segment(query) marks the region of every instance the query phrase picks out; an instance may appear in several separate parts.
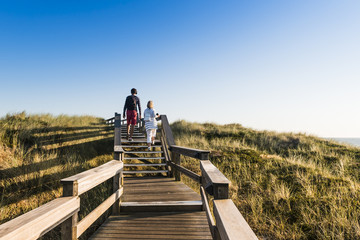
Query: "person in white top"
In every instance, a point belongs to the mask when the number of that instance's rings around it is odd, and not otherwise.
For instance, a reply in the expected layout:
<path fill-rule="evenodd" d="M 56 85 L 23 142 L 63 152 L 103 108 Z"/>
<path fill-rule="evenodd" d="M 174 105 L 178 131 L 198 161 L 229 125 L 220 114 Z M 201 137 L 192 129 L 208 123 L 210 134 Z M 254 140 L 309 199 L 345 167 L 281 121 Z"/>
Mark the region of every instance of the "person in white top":
<path fill-rule="evenodd" d="M 148 101 L 147 105 L 147 109 L 144 111 L 144 115 L 145 127 L 147 135 L 147 142 L 149 152 L 151 149 L 151 144 L 153 144 L 154 146 L 155 140 L 157 127 L 157 123 L 156 118 L 160 116 L 157 114 L 155 114 L 155 111 L 153 107 L 153 101 Z"/>

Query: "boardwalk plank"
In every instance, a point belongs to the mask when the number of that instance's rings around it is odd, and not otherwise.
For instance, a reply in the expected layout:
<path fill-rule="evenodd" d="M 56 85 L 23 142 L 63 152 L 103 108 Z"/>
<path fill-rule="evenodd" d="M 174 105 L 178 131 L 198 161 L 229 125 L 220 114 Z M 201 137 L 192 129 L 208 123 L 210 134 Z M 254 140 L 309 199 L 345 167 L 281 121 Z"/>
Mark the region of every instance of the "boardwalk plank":
<path fill-rule="evenodd" d="M 212 239 L 207 221 L 205 212 L 202 211 L 198 212 L 183 212 L 179 213 L 175 212 L 161 212 L 135 213 L 110 217 L 102 227 L 93 235 L 91 239 L 150 239 L 167 239 L 171 240 L 182 239 L 187 239 L 191 240 L 198 239 Z"/>

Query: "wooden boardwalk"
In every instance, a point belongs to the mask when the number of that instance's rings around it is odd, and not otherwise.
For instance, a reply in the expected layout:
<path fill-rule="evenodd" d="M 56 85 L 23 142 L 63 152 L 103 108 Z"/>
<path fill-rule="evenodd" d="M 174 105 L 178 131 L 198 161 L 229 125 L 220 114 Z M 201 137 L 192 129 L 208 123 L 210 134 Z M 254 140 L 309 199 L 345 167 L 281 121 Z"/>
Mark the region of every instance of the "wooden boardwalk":
<path fill-rule="evenodd" d="M 124 173 L 127 176 L 138 175 L 146 175 L 144 176 L 126 177 L 123 180 L 123 194 L 121 198 L 120 211 L 120 215 L 110 216 L 107 220 L 90 239 L 167 239 L 171 240 L 180 239 L 212 239 L 212 237 L 206 214 L 202 209 L 203 204 L 200 195 L 181 182 L 169 177 L 169 172 L 165 169 L 166 163 L 164 155 L 164 146 L 161 145 L 161 141 L 157 140 L 151 151 L 147 150 L 145 135 L 136 127 L 133 141 L 129 141 L 125 138 L 126 134 L 126 124 L 121 127 L 121 146 L 124 151 L 123 159 L 124 163 Z M 146 176 L 152 174 L 156 176 Z"/>
<path fill-rule="evenodd" d="M 209 160 L 210 152 L 206 150 L 192 149 L 176 145 L 166 115 L 161 116 L 161 126 L 154 146 L 148 151 L 142 123 L 137 127 L 133 142 L 124 138 L 126 133 L 126 126 L 120 115 L 115 112 L 115 117 L 107 120 L 107 124 L 114 124 L 114 159 L 97 167 L 60 180 L 63 186 L 63 196 L 47 203 L 4 224 L 0 225 L 0 240 L 12 240 L 37 239 L 56 227 L 61 225 L 61 240 L 78 240 L 105 212 L 112 211 L 112 215 L 104 222 L 89 239 L 104 239 L 112 240 L 121 239 L 163 239 L 174 240 L 181 239 L 248 240 L 257 240 L 256 236 L 233 202 L 229 197 L 229 186 L 230 182 Z M 112 194 L 92 211 L 79 221 L 78 214 L 80 209 L 82 194 L 105 182 L 112 178 Z M 181 166 L 181 155 L 197 159 L 201 171 L 200 175 Z M 190 178 L 200 185 L 199 194 L 180 181 L 182 176 Z M 209 205 L 208 195 L 213 197 Z"/>
<path fill-rule="evenodd" d="M 111 216 L 98 230 L 90 239 L 167 239 L 171 240 L 180 239 L 212 239 L 212 237 L 207 219 L 206 214 L 202 209 L 202 202 L 199 194 L 196 193 L 186 185 L 171 178 L 161 177 L 133 177 L 124 179 L 124 193 L 122 198 L 120 216 Z"/>
<path fill-rule="evenodd" d="M 131 240 L 140 239 L 165 239 L 169 240 L 186 239 L 213 239 L 211 235 L 205 212 L 154 212 L 123 214 L 119 216 L 111 216 L 90 239 L 98 240 L 103 239 L 127 239 Z"/>

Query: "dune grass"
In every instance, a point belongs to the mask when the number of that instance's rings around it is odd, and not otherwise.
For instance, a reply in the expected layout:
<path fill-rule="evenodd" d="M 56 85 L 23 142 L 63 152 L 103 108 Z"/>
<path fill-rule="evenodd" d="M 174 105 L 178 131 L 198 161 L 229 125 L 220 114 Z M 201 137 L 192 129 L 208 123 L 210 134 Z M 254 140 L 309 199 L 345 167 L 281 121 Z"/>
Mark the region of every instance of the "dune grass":
<path fill-rule="evenodd" d="M 231 180 L 230 196 L 254 231 L 260 239 L 360 239 L 360 198 L 359 179 L 360 149 L 315 137 L 302 134 L 268 132 L 270 131 L 258 131 L 243 127 L 239 124 L 221 125 L 207 123 L 202 124 L 179 121 L 171 125 L 175 138 L 176 144 L 195 148 L 211 150 L 210 160 Z M 182 164 L 195 172 L 199 172 L 198 164 L 195 159 L 183 158 Z M 197 186 L 184 176 L 183 179 L 197 190 Z"/>
<path fill-rule="evenodd" d="M 112 159 L 113 137 L 113 129 L 105 125 L 103 119 L 90 116 L 53 116 L 49 114 L 29 115 L 24 112 L 18 114 L 8 115 L 0 120 L 0 191 L 1 195 L 0 202 L 0 223 L 3 223 L 33 209 L 62 195 L 62 188 L 60 184 L 60 179 L 67 177 L 100 165 Z M 111 184 L 105 183 L 81 197 L 80 219 L 94 208 L 110 194 Z M 59 227 L 55 230 L 49 233 L 42 239 L 59 239 Z"/>
<path fill-rule="evenodd" d="M 360 239 L 360 194 L 359 187 L 360 149 L 302 134 L 256 131 L 237 124 L 224 125 L 191 123 L 179 120 L 171 125 L 178 145 L 211 150 L 211 161 L 231 180 L 230 195 L 243 215 L 260 239 Z M 5 222 L 58 197 L 62 195 L 60 179 L 100 165 L 112 159 L 113 137 L 113 129 L 103 124 L 103 119 L 90 116 L 53 116 L 48 114 L 34 115 L 19 113 L 0 118 L 0 223 Z M 111 193 L 111 183 L 106 182 L 82 196 L 81 203 L 80 219 L 94 208 Z M 193 171 L 200 172 L 197 160 L 183 157 L 182 164 Z M 47 234 L 43 239 L 59 239 L 59 227 Z M 97 225 L 87 231 L 80 239 L 86 239 Z M 198 187 L 185 177 L 184 181 L 198 191 Z"/>

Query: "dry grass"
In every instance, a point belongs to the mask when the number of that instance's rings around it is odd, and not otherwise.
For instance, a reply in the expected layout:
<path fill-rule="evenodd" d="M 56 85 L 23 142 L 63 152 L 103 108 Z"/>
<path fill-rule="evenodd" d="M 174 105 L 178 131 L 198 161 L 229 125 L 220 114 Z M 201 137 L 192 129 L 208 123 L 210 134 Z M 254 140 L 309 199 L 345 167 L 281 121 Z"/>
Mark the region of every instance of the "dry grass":
<path fill-rule="evenodd" d="M 62 195 L 62 189 L 60 183 L 61 179 L 100 165 L 112 159 L 113 130 L 105 125 L 103 119 L 89 116 L 69 116 L 63 115 L 55 117 L 49 114 L 41 115 L 28 115 L 24 113 L 8 115 L 0 120 L 0 190 L 1 194 L 0 203 L 0 223 L 5 222 L 33 209 Z M 109 194 L 112 186 L 106 183 L 101 186 L 89 192 L 87 196 L 83 197 L 80 214 L 80 218 L 90 211 Z M 59 239 L 59 228 L 46 235 L 43 239 Z M 86 200 L 88 198 L 93 201 Z"/>
<path fill-rule="evenodd" d="M 359 181 L 360 149 L 302 134 L 268 132 L 270 131 L 257 131 L 243 127 L 238 124 L 223 125 L 190 123 L 183 121 L 172 123 L 172 128 L 178 145 L 211 150 L 211 160 L 231 181 L 230 196 L 260 239 L 360 239 L 359 225 L 360 213 L 360 194 Z M 184 166 L 198 173 L 198 163 L 194 160 L 185 157 L 183 161 Z M 199 188 L 183 177 L 186 182 L 195 189 Z"/>

